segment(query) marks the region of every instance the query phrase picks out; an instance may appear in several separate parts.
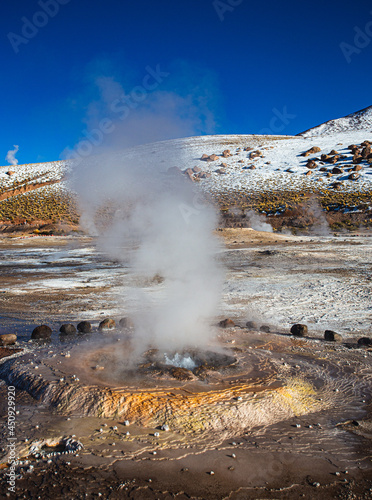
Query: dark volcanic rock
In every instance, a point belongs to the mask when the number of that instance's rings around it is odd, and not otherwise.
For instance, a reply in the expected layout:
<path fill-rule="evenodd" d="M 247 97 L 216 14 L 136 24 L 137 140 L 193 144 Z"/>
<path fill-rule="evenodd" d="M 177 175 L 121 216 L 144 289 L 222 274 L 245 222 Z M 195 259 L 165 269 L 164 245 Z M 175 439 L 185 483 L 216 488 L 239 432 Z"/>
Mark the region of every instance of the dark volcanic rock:
<path fill-rule="evenodd" d="M 222 320 L 219 322 L 219 326 L 222 328 L 226 328 L 233 327 L 235 326 L 235 322 L 229 318 L 225 318 L 227 319 Z"/>
<path fill-rule="evenodd" d="M 100 322 L 99 326 L 99 330 L 108 330 L 116 328 L 116 324 L 114 320 L 110 318 L 105 318 L 104 320 Z"/>
<path fill-rule="evenodd" d="M 125 329 L 132 329 L 134 328 L 134 324 L 132 320 L 128 317 L 125 317 L 120 319 L 119 324 L 120 328 Z"/>
<path fill-rule="evenodd" d="M 253 330 L 257 330 L 258 328 L 258 324 L 256 322 L 252 321 L 247 321 L 246 323 L 246 327 Z"/>
<path fill-rule="evenodd" d="M 61 335 L 72 335 L 76 334 L 76 327 L 72 324 L 64 324 L 62 325 L 61 326 L 59 330 L 60 334 Z"/>
<path fill-rule="evenodd" d="M 291 331 L 291 334 L 296 336 L 300 336 L 302 337 L 308 333 L 308 329 L 307 325 L 301 324 L 294 324 L 291 328 L 290 333 Z"/>
<path fill-rule="evenodd" d="M 270 331 L 270 327 L 267 325 L 263 325 L 260 327 L 260 331 L 262 332 L 269 333 Z"/>
<path fill-rule="evenodd" d="M 372 339 L 367 337 L 363 337 L 358 339 L 358 345 L 367 346 L 371 345 L 372 343 Z"/>
<path fill-rule="evenodd" d="M 324 339 L 328 341 L 342 342 L 342 336 L 339 334 L 335 332 L 330 330 L 326 330 L 324 334 Z"/>
<path fill-rule="evenodd" d="M 0 335 L 0 346 L 14 345 L 17 340 L 17 335 L 15 334 L 4 334 Z"/>
<path fill-rule="evenodd" d="M 77 326 L 77 328 L 78 332 L 83 333 L 90 333 L 92 330 L 92 326 L 90 322 L 86 321 L 81 321 Z"/>
<path fill-rule="evenodd" d="M 45 325 L 40 325 L 33 330 L 31 335 L 31 339 L 48 339 L 50 338 L 52 334 L 52 330 L 49 326 Z"/>

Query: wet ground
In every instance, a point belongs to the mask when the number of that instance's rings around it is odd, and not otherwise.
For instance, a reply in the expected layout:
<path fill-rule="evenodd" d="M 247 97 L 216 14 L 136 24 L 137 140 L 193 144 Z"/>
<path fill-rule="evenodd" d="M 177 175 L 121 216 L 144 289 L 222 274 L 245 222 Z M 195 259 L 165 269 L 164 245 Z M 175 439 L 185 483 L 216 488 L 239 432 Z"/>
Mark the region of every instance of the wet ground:
<path fill-rule="evenodd" d="M 231 230 L 224 234 L 229 247 L 221 256 L 228 269 L 220 317 L 231 316 L 239 326 L 220 330 L 214 349 L 223 349 L 238 359 L 239 369 L 208 373 L 203 380 L 178 382 L 167 376 L 149 377 L 141 384 L 116 384 L 106 374 L 110 367 L 110 359 L 102 371 L 94 370 L 104 347 L 112 354 L 125 339 L 126 332 L 98 333 L 62 342 L 58 336 L 59 324 L 91 318 L 94 326 L 105 316 L 125 317 L 130 284 L 125 270 L 95 250 L 93 241 L 86 239 L 41 239 L 4 241 L 0 249 L 2 333 L 18 332 L 19 340 L 16 347 L 24 350 L 1 365 L 3 379 L 16 386 L 16 443 L 21 462 L 16 469 L 16 496 L 9 492 L 6 482 L 9 429 L 2 427 L 3 468 L 0 495 L 16 498 L 229 498 L 233 499 L 258 498 L 372 498 L 372 488 L 370 403 L 372 390 L 371 350 L 357 347 L 356 340 L 371 331 L 370 260 L 371 240 L 369 236 L 299 238 Z M 55 445 L 70 437 L 82 443 L 83 449 L 74 453 L 56 453 L 51 447 L 47 456 L 37 456 L 31 446 Z M 52 341 L 48 345 L 28 342 L 33 326 L 46 323 L 53 327 Z M 299 321 L 308 323 L 310 333 L 305 340 L 289 336 L 289 325 Z M 325 342 L 322 338 L 326 327 L 343 334 L 343 343 Z M 1 415 L 6 416 L 7 384 L 1 384 Z M 248 329 L 244 325 L 246 320 L 256 320 L 257 327 Z M 270 325 L 271 334 L 258 331 L 262 324 Z M 103 394 L 107 406 L 94 406 Z M 113 411 L 121 398 L 123 411 Z M 161 430 L 161 423 L 169 423 L 169 431 Z"/>

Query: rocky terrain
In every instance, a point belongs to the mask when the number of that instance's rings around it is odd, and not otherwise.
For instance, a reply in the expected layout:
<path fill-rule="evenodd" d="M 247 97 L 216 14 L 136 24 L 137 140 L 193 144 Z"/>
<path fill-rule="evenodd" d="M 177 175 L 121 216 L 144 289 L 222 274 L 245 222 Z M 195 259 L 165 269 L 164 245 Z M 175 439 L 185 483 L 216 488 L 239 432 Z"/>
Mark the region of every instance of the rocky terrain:
<path fill-rule="evenodd" d="M 244 229 L 225 229 L 216 232 L 227 245 L 220 257 L 227 269 L 219 315 L 210 326 L 216 338 L 203 349 L 177 353 L 148 350 L 135 364 L 131 358 L 135 337 L 126 305 L 131 293 L 131 280 L 127 269 L 104 257 L 90 238 L 59 238 L 47 237 L 2 239 L 0 249 L 2 322 L 0 328 L 1 351 L 0 376 L 1 409 L 5 417 L 8 386 L 16 388 L 16 482 L 20 498 L 84 497 L 125 498 L 188 498 L 225 499 L 369 498 L 372 485 L 370 458 L 371 420 L 371 368 L 370 261 L 371 244 L 369 235 L 292 236 Z M 7 426 L 1 426 L 1 497 L 7 494 L 6 474 L 10 472 L 10 450 L 6 448 Z M 160 278 L 143 284 L 145 292 L 151 294 L 164 286 Z"/>
<path fill-rule="evenodd" d="M 371 145 L 372 139 L 371 120 L 372 106 L 355 113 L 326 123 L 295 136 L 223 135 L 195 137 L 159 142 L 125 150 L 116 155 L 117 162 L 126 162 L 140 169 L 142 164 L 154 162 L 164 165 L 164 174 L 181 175 L 200 186 L 221 211 L 221 224 L 247 227 L 246 214 L 251 210 L 272 218 L 270 222 L 274 228 L 293 225 L 293 218 L 300 218 L 297 227 L 306 228 L 311 222 L 311 213 L 308 209 L 309 200 L 317 203 L 333 230 L 367 227 L 371 224 L 371 202 L 372 168 Z M 79 217 L 76 194 L 69 180 L 73 169 L 73 161 L 57 161 L 48 163 L 0 167 L 0 231 L 15 231 L 64 233 L 78 229 Z"/>

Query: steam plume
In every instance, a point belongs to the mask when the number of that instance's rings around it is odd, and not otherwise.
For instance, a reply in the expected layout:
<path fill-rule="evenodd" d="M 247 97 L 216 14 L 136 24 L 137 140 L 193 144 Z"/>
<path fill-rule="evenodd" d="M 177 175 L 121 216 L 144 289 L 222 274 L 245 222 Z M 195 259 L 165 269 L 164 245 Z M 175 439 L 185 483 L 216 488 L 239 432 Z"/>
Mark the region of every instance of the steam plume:
<path fill-rule="evenodd" d="M 210 114 L 205 111 L 200 116 L 201 96 L 189 94 L 185 96 L 169 91 L 149 91 L 140 104 L 133 105 L 125 117 L 114 113 L 112 104 L 129 95 L 119 83 L 110 78 L 99 79 L 100 100 L 90 106 L 86 122 L 91 130 L 96 129 L 102 118 L 109 117 L 111 121 L 111 131 L 94 149 L 94 153 L 78 161 L 74 168 L 73 188 L 77 192 L 82 214 L 81 222 L 89 233 L 98 236 L 99 245 L 109 255 L 122 263 L 129 273 L 125 286 L 133 285 L 123 298 L 123 309 L 134 320 L 136 347 L 139 352 L 150 344 L 166 350 L 206 344 L 211 338 L 210 320 L 217 312 L 222 282 L 222 271 L 215 259 L 220 247 L 212 233 L 217 223 L 215 210 L 207 204 L 196 187 L 178 169 L 167 170 L 177 165 L 179 152 L 169 147 L 161 158 L 156 154 L 157 144 L 131 151 L 131 146 L 168 138 L 192 135 L 203 121 L 211 123 Z"/>
<path fill-rule="evenodd" d="M 18 160 L 15 157 L 19 149 L 19 147 L 18 145 L 14 145 L 14 150 L 10 150 L 7 152 L 6 159 L 7 162 L 12 165 L 16 165 L 18 164 Z"/>
<path fill-rule="evenodd" d="M 129 267 L 130 281 L 138 283 L 127 298 L 127 306 L 135 323 L 136 339 L 140 350 L 152 344 L 164 349 L 206 344 L 211 337 L 210 320 L 216 313 L 220 295 L 222 274 L 216 260 L 218 245 L 212 233 L 217 221 L 214 209 L 206 203 L 191 182 L 185 180 L 184 176 L 167 172 L 167 166 L 142 160 L 134 165 L 126 159 L 125 154 L 112 153 L 101 157 L 91 158 L 80 165 L 75 172 L 74 182 L 84 213 L 84 221 L 89 231 L 99 236 L 101 248 L 111 256 Z M 97 212 L 110 206 L 109 221 L 97 221 Z"/>

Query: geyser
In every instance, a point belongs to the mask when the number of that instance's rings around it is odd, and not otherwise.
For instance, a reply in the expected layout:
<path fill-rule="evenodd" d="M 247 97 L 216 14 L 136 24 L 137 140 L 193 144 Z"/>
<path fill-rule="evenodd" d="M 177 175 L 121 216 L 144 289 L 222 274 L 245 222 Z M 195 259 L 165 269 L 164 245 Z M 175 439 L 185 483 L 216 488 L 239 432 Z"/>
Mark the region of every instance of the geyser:
<path fill-rule="evenodd" d="M 78 195 L 83 215 L 82 222 L 90 233 L 98 236 L 98 244 L 109 256 L 121 262 L 128 270 L 129 275 L 125 285 L 131 284 L 130 290 L 123 299 L 123 306 L 135 325 L 135 354 L 139 354 L 149 346 L 155 346 L 164 351 L 171 349 L 176 350 L 188 346 L 207 345 L 213 333 L 210 326 L 211 319 L 217 312 L 222 281 L 222 272 L 216 258 L 220 245 L 212 234 L 217 222 L 215 208 L 206 201 L 199 190 L 176 168 L 170 168 L 177 159 L 171 150 L 167 152 L 168 161 L 156 161 L 144 157 L 140 164 L 131 162 L 129 151 L 89 158 L 75 168 L 73 182 Z"/>

